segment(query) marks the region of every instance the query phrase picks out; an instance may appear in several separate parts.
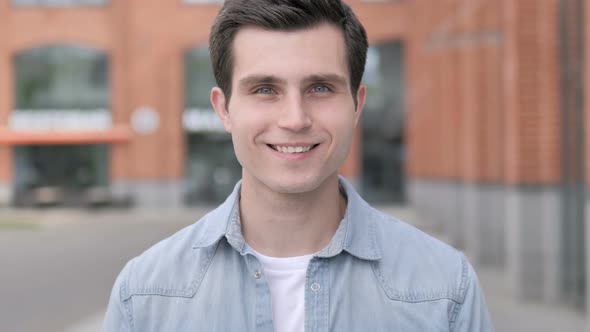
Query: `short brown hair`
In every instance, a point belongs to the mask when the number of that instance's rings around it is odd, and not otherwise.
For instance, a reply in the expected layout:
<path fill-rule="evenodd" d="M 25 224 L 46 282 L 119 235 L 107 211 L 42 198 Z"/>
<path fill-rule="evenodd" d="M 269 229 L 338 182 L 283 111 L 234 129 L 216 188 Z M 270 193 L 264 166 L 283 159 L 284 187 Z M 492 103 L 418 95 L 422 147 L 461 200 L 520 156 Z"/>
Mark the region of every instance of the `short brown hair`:
<path fill-rule="evenodd" d="M 366 32 L 349 6 L 340 0 L 226 0 L 212 27 L 209 42 L 209 50 L 216 82 L 226 96 L 228 104 L 232 91 L 232 75 L 233 71 L 232 46 L 234 38 L 239 29 L 244 26 L 260 27 L 268 30 L 295 31 L 316 26 L 322 23 L 329 23 L 338 27 L 343 33 L 347 51 L 347 60 L 350 78 L 350 87 L 356 105 L 356 93 L 360 85 L 364 71 L 368 46 Z"/>

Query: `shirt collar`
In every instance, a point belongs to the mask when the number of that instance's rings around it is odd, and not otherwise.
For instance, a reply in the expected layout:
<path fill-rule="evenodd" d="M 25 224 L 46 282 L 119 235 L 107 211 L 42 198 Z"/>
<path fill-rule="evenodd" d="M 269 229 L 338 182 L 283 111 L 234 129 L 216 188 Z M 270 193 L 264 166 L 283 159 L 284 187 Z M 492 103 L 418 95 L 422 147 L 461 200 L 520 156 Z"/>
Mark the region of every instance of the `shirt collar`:
<path fill-rule="evenodd" d="M 315 256 L 326 258 L 335 256 L 344 251 L 358 258 L 365 260 L 377 260 L 381 258 L 381 248 L 378 243 L 376 224 L 373 210 L 360 196 L 349 182 L 343 178 L 339 177 L 340 190 L 348 199 L 345 215 L 330 243 Z M 241 184 L 240 180 L 226 201 L 202 220 L 206 224 L 201 235 L 194 244 L 193 248 L 206 247 L 215 244 L 224 236 L 232 247 L 243 255 L 247 252 L 247 247 L 241 231 L 239 207 L 239 201 Z"/>
<path fill-rule="evenodd" d="M 348 201 L 345 215 L 328 246 L 318 253 L 317 257 L 332 257 L 337 255 L 344 251 L 360 259 L 367 260 L 379 260 L 381 257 L 381 248 L 378 242 L 377 232 L 375 218 L 373 218 L 374 211 L 359 195 L 351 183 L 339 176 L 339 181 L 341 192 L 346 195 Z"/>

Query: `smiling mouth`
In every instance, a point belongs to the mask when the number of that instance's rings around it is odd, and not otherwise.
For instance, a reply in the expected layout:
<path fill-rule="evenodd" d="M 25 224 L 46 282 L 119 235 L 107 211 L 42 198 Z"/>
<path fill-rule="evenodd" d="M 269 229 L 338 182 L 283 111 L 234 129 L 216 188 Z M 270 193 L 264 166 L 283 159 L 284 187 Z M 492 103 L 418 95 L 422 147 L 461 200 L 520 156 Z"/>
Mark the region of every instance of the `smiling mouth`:
<path fill-rule="evenodd" d="M 319 144 L 300 146 L 283 146 L 277 145 L 267 144 L 270 148 L 278 152 L 289 154 L 305 153 L 317 147 Z"/>

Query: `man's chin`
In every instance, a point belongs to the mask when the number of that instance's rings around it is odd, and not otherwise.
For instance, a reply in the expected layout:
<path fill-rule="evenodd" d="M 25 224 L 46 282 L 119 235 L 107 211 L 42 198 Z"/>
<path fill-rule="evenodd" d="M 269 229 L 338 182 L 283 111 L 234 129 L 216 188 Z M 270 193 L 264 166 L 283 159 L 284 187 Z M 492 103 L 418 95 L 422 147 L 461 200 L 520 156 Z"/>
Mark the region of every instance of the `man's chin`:
<path fill-rule="evenodd" d="M 261 189 L 264 187 L 269 191 L 279 194 L 302 194 L 314 192 L 323 186 L 328 181 L 335 179 L 337 183 L 337 173 L 327 174 L 316 172 L 273 172 L 261 173 L 247 172 L 245 169 L 243 176 L 244 184 L 252 185 Z"/>
<path fill-rule="evenodd" d="M 313 191 L 318 187 L 315 183 L 301 182 L 291 182 L 293 181 L 286 182 L 283 181 L 279 182 L 275 182 L 269 186 L 272 191 L 277 193 L 284 194 L 302 194 Z"/>
<path fill-rule="evenodd" d="M 315 191 L 324 184 L 327 179 L 328 178 L 316 177 L 301 178 L 295 179 L 277 179 L 270 184 L 269 186 L 271 190 L 277 193 L 284 194 L 303 194 Z"/>

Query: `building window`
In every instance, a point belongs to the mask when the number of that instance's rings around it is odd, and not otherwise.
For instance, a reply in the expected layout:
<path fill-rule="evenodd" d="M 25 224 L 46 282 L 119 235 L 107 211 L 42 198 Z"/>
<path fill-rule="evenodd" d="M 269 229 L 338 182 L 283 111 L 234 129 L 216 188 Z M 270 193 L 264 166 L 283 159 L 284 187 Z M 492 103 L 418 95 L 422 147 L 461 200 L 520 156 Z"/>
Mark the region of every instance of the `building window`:
<path fill-rule="evenodd" d="M 12 0 L 12 4 L 18 6 L 39 6 L 52 7 L 75 6 L 94 6 L 105 5 L 109 0 Z"/>
<path fill-rule="evenodd" d="M 108 59 L 104 53 L 89 48 L 73 46 L 53 46 L 27 50 L 12 58 L 15 76 L 15 109 L 10 113 L 9 126 L 14 131 L 37 131 L 45 133 L 75 131 L 97 131 L 111 128 L 111 115 L 109 110 Z M 108 171 L 109 167 L 108 146 L 103 144 L 89 145 L 26 145 L 14 147 L 15 205 L 72 205 L 88 204 L 94 200 L 101 189 L 108 186 Z"/>
<path fill-rule="evenodd" d="M 17 146 L 14 151 L 15 155 L 14 165 L 15 173 L 15 202 L 17 206 L 60 205 L 76 206 L 91 204 L 92 194 L 98 192 L 98 189 L 107 187 L 109 182 L 108 167 L 108 146 L 100 144 L 98 145 L 43 145 Z"/>
<path fill-rule="evenodd" d="M 188 51 L 185 56 L 185 110 L 183 119 L 187 138 L 187 189 L 186 201 L 190 204 L 217 204 L 224 200 L 241 176 L 241 168 L 235 156 L 231 138 L 225 131 L 219 119 L 210 104 L 210 91 L 216 84 L 213 73 L 207 47 L 200 47 Z"/>
<path fill-rule="evenodd" d="M 108 59 L 104 53 L 88 48 L 73 46 L 52 46 L 28 50 L 16 56 L 13 62 L 16 81 L 15 86 L 15 109 L 9 120 L 11 129 L 16 130 L 104 130 L 111 128 L 111 116 L 108 110 L 109 100 L 108 77 Z"/>
<path fill-rule="evenodd" d="M 212 132 L 224 133 L 224 129 L 220 121 L 212 108 L 210 101 L 210 91 L 216 84 L 211 64 L 207 47 L 200 47 L 188 51 L 185 56 L 185 97 L 184 128 L 189 132 L 195 133 Z"/>
<path fill-rule="evenodd" d="M 403 132 L 405 115 L 404 105 L 405 87 L 403 71 L 403 45 L 398 42 L 388 42 L 383 44 L 373 46 L 369 48 L 364 81 L 367 87 L 367 101 L 364 109 L 362 125 L 363 135 L 363 171 L 362 186 L 367 200 L 377 203 L 400 201 L 404 200 L 403 166 L 405 157 L 404 152 Z"/>

